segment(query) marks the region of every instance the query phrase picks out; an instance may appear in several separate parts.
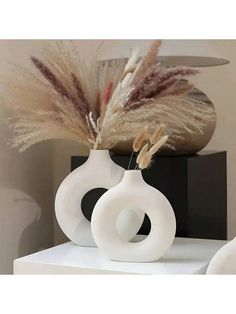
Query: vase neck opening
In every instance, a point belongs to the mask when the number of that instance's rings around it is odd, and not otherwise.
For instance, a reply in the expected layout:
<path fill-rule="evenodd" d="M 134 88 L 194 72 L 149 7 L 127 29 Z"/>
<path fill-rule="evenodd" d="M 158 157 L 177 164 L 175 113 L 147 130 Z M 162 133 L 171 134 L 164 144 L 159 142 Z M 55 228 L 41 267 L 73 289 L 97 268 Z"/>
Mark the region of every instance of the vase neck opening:
<path fill-rule="evenodd" d="M 123 182 L 124 181 L 130 183 L 134 183 L 143 182 L 143 179 L 141 170 L 126 170 L 124 174 Z"/>
<path fill-rule="evenodd" d="M 102 154 L 106 155 L 109 154 L 109 150 L 103 149 L 105 150 L 100 149 L 102 150 L 98 149 L 91 149 L 90 151 L 90 155 L 97 154 Z"/>
<path fill-rule="evenodd" d="M 89 157 L 88 156 L 88 161 L 92 161 L 94 160 L 98 161 L 100 160 L 107 161 L 111 161 L 110 154 L 109 155 L 109 150 L 90 150 Z"/>

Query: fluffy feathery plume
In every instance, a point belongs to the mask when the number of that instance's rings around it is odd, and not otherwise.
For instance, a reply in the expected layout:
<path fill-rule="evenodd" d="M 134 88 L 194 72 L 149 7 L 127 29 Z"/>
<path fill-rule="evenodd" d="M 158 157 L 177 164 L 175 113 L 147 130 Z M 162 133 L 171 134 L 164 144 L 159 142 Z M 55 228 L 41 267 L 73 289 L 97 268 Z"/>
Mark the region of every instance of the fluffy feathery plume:
<path fill-rule="evenodd" d="M 188 133 L 202 132 L 206 124 L 207 123 L 215 120 L 215 112 L 213 108 L 205 105 L 205 103 L 188 97 L 178 96 L 170 95 L 172 96 L 167 96 L 147 102 L 147 103 L 139 108 L 125 112 L 123 110 L 119 110 L 109 118 L 109 120 L 104 124 L 102 133 L 103 139 L 106 139 L 106 144 L 109 148 L 113 147 L 115 142 L 128 141 L 134 139 L 141 127 L 148 124 L 150 130 L 154 130 L 157 124 L 161 124 L 165 125 L 165 133 L 169 136 L 168 145 L 177 137 L 184 139 L 183 134 Z"/>
<path fill-rule="evenodd" d="M 179 95 L 183 95 L 181 96 L 188 94 L 194 89 L 194 85 L 189 83 L 187 80 L 181 80 L 172 85 L 168 88 L 164 89 L 163 91 L 159 93 L 159 97 L 163 97 L 167 95 L 174 95 L 178 96 Z"/>
<path fill-rule="evenodd" d="M 148 151 L 147 152 L 143 154 L 143 155 L 140 159 L 138 163 L 138 165 L 139 169 L 143 169 L 141 170 L 148 168 L 150 166 L 152 158 L 152 154 Z"/>
<path fill-rule="evenodd" d="M 113 81 L 110 81 L 108 84 L 108 85 L 104 93 L 103 100 L 103 102 L 107 105 L 110 99 L 112 92 L 113 85 Z"/>
<path fill-rule="evenodd" d="M 122 77 L 124 78 L 126 74 L 133 71 L 134 70 L 139 57 L 138 55 L 139 51 L 140 50 L 136 48 L 136 49 L 133 50 L 131 56 L 128 60 L 128 61 L 125 66 L 124 72 Z"/>
<path fill-rule="evenodd" d="M 147 53 L 140 62 L 135 71 L 133 76 L 133 80 L 132 82 L 135 86 L 139 82 L 150 68 L 152 65 L 156 63 L 157 54 L 161 44 L 161 41 L 159 40 L 155 40 L 157 41 L 154 41 L 147 52 Z"/>
<path fill-rule="evenodd" d="M 174 77 L 181 77 L 181 79 L 189 76 L 194 75 L 199 73 L 199 70 L 195 68 L 192 68 L 184 66 L 175 66 L 177 67 L 173 67 L 169 68 L 162 73 L 159 78 L 160 82 L 161 83 L 165 82 Z"/>
<path fill-rule="evenodd" d="M 151 136 L 149 142 L 144 145 L 143 146 L 138 155 L 136 159 L 136 163 L 137 163 L 139 169 L 144 169 L 150 166 L 152 158 L 153 155 L 159 151 L 162 146 L 166 143 L 168 139 L 168 135 L 163 135 L 165 136 L 160 137 L 163 130 L 162 125 L 161 127 L 157 127 L 156 129 Z M 135 142 L 136 138 L 134 141 Z"/>
<path fill-rule="evenodd" d="M 156 144 L 158 140 L 159 140 L 162 135 L 164 130 L 164 126 L 162 124 L 161 126 L 157 126 L 156 129 L 150 138 L 150 143 L 152 144 Z"/>
<path fill-rule="evenodd" d="M 15 134 L 12 140 L 13 147 L 18 147 L 21 152 L 34 144 L 39 142 L 51 139 L 59 139 L 74 140 L 91 147 L 89 135 L 83 125 L 79 122 L 80 118 L 77 111 L 75 111 L 73 105 L 66 104 L 67 108 L 65 111 L 65 104 L 57 102 L 56 104 L 57 108 L 57 112 L 53 111 L 49 111 L 32 109 L 25 111 L 18 110 L 14 111 L 14 118 L 11 118 L 9 122 Z M 12 117 L 12 112 L 9 116 Z"/>
<path fill-rule="evenodd" d="M 151 147 L 149 151 L 151 155 L 153 155 L 166 143 L 168 139 L 168 135 L 166 135 L 162 137 L 161 136 L 160 140 L 157 141 L 156 144 L 155 144 Z"/>
<path fill-rule="evenodd" d="M 141 106 L 149 99 L 155 98 L 159 96 L 159 97 L 166 91 L 174 86 L 180 82 L 180 81 L 189 76 L 196 75 L 199 71 L 196 69 L 187 67 L 179 66 L 165 70 L 165 71 L 158 65 L 156 65 L 139 84 L 132 92 L 130 97 L 124 106 L 126 110 L 135 109 Z M 177 85 L 176 90 L 177 92 Z"/>
<path fill-rule="evenodd" d="M 79 90 L 81 101 L 77 101 L 76 97 L 67 90 L 56 76 L 43 62 L 38 59 L 34 57 L 31 57 L 32 62 L 45 78 L 48 82 L 50 82 L 53 87 L 58 94 L 66 98 L 72 102 L 75 106 L 78 106 L 80 111 L 82 115 L 86 116 L 88 114 L 89 110 L 86 102 L 84 102 L 85 99 L 80 85 L 78 80 L 74 74 L 72 74 L 73 83 L 75 84 L 78 93 Z"/>
<path fill-rule="evenodd" d="M 51 83 L 55 90 L 57 92 L 61 95 L 69 99 L 69 96 L 67 91 L 63 85 L 60 81 L 52 72 L 43 62 L 36 58 L 32 56 L 31 55 L 31 60 L 36 67 L 46 79 L 47 81 Z"/>
<path fill-rule="evenodd" d="M 150 88 L 154 88 L 156 85 L 156 78 L 159 77 L 160 73 L 160 64 L 156 64 L 150 69 L 152 70 L 149 69 L 147 74 L 146 75 L 133 89 L 127 100 L 128 101 L 124 104 L 124 108 L 127 109 L 134 107 L 134 104 L 140 103 L 142 99 L 145 99 L 145 94 L 147 87 L 150 91 Z M 151 85 L 152 83 L 152 87 Z"/>
<path fill-rule="evenodd" d="M 149 148 L 149 144 L 147 142 L 142 148 L 139 153 L 136 160 L 137 164 L 139 164 L 141 159 L 146 152 L 147 152 Z"/>
<path fill-rule="evenodd" d="M 91 111 L 88 116 L 89 122 L 93 130 L 93 133 L 96 134 L 98 133 L 98 127 L 94 120 L 93 115 L 93 114 Z"/>
<path fill-rule="evenodd" d="M 168 89 L 180 81 L 189 76 L 195 75 L 200 72 L 196 69 L 187 67 L 180 66 L 176 66 L 178 67 L 168 69 L 165 73 L 161 74 L 158 79 L 158 83 L 155 88 L 151 91 L 146 90 L 146 92 L 144 96 L 146 98 L 154 97 L 161 94 L 161 92 Z"/>
<path fill-rule="evenodd" d="M 64 42 L 56 42 L 43 50 L 41 58 L 31 57 L 33 64 L 42 75 L 36 75 L 31 71 L 19 66 L 14 71 L 12 77 L 1 80 L 6 107 L 12 118 L 10 123 L 15 133 L 14 144 L 24 149 L 40 141 L 53 138 L 64 138 L 78 141 L 94 149 L 110 149 L 120 142 L 133 140 L 146 124 L 153 133 L 157 125 L 165 125 L 163 133 L 169 135 L 168 142 L 164 145 L 171 146 L 175 138 L 180 138 L 185 133 L 201 132 L 209 121 L 215 118 L 215 112 L 199 100 L 195 99 L 188 94 L 192 86 L 185 78 L 198 73 L 195 69 L 182 66 L 167 68 L 157 62 L 157 58 L 160 42 L 156 40 L 145 56 L 138 62 L 138 50 L 133 51 L 131 58 L 127 61 L 123 59 L 98 62 L 92 61 L 88 64 L 81 61 L 80 57 L 72 42 L 66 41 Z"/>
<path fill-rule="evenodd" d="M 104 91 L 103 97 L 100 109 L 100 118 L 102 122 L 106 109 L 107 105 L 110 99 L 112 94 L 113 82 L 114 81 L 110 81 Z"/>
<path fill-rule="evenodd" d="M 74 85 L 76 91 L 77 97 L 80 102 L 86 113 L 86 114 L 90 111 L 91 111 L 90 105 L 88 99 L 86 99 L 86 95 L 84 93 L 83 89 L 81 85 L 81 83 L 78 78 L 74 73 L 71 73 L 72 81 Z"/>
<path fill-rule="evenodd" d="M 133 144 L 133 148 L 134 152 L 136 152 L 140 151 L 141 148 L 145 140 L 147 134 L 148 128 L 148 126 L 145 126 L 137 135 L 134 140 Z"/>
<path fill-rule="evenodd" d="M 71 56 L 68 61 L 64 53 L 61 58 L 61 50 L 58 46 L 57 54 L 53 53 L 47 61 L 34 58 L 33 63 L 41 73 L 42 77 L 19 65 L 14 65 L 12 75 L 7 77 L 1 77 L 1 86 L 4 97 L 4 103 L 1 108 L 6 112 L 9 119 L 9 126 L 14 130 L 13 146 L 19 147 L 21 151 L 38 142 L 50 139 L 70 139 L 84 144 L 92 148 L 90 136 L 85 117 L 85 114 L 90 112 L 88 110 L 84 111 L 83 103 L 86 97 L 83 98 L 80 88 L 80 98 L 76 91 L 76 87 L 73 81 L 71 73 L 76 70 L 76 65 L 71 68 L 72 58 Z M 81 73 L 77 71 L 76 75 L 81 82 Z M 84 89 L 84 82 L 82 79 L 83 89 L 83 95 L 87 94 Z M 81 70 L 84 65 L 80 65 Z"/>

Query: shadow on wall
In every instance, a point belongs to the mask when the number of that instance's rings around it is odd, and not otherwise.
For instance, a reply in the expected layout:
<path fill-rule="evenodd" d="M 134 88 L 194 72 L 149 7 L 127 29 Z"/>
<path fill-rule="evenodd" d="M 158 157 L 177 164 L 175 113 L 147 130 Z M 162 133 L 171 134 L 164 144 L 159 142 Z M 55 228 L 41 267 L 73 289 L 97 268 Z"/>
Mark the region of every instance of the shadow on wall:
<path fill-rule="evenodd" d="M 20 153 L 6 144 L 11 135 L 7 127 L 1 126 L 0 141 L 0 274 L 7 274 L 12 273 L 13 267 L 13 260 L 18 257 L 26 255 L 51 246 L 53 245 L 53 180 L 52 147 L 51 143 L 38 144 L 31 148 L 26 152 Z"/>
<path fill-rule="evenodd" d="M 1 211 L 6 213 L 0 221 L 1 248 L 0 259 L 0 273 L 12 273 L 12 259 L 29 254 L 30 253 L 45 248 L 45 244 L 47 247 L 47 234 L 43 232 L 44 228 L 44 222 L 42 218 L 42 210 L 35 200 L 25 193 L 19 190 L 2 188 L 4 189 L 0 189 Z"/>

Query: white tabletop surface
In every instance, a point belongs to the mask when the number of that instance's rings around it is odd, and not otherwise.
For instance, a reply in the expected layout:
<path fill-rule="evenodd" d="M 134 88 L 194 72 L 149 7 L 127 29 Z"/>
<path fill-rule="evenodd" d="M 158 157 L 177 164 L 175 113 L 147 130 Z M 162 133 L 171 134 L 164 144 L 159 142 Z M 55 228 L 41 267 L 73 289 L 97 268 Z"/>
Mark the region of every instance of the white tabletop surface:
<path fill-rule="evenodd" d="M 204 274 L 207 268 L 209 262 L 213 256 L 226 242 L 218 240 L 208 240 L 184 238 L 175 238 L 174 243 L 162 259 L 158 261 L 150 263 L 129 263 L 110 261 L 98 248 L 90 247 L 81 247 L 70 242 L 17 259 L 14 262 L 14 274 Z"/>

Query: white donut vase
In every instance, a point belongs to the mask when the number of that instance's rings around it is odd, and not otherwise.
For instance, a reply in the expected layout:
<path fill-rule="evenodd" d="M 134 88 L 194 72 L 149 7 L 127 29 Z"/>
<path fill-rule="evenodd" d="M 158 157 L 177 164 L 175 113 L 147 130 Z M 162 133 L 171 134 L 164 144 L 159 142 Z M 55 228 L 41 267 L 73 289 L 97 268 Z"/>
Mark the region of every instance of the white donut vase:
<path fill-rule="evenodd" d="M 213 257 L 209 264 L 206 274 L 209 275 L 216 275 L 220 274 L 225 275 L 235 275 L 236 273 L 236 236 L 234 239 L 230 241 L 221 248 Z"/>
<path fill-rule="evenodd" d="M 119 183 L 122 179 L 125 170 L 112 161 L 108 150 L 91 150 L 89 157 L 86 162 L 68 175 L 60 185 L 56 194 L 55 203 L 55 211 L 57 220 L 60 227 L 67 237 L 76 244 L 83 246 L 96 246 L 91 231 L 91 225 L 84 215 L 81 208 L 81 202 L 85 194 L 91 190 L 97 188 L 104 188 L 109 189 Z M 144 218 L 143 213 L 138 215 L 132 212 L 123 212 L 119 217 L 117 224 L 118 231 L 124 239 L 131 239 L 137 232 L 141 226 Z"/>
<path fill-rule="evenodd" d="M 168 200 L 161 192 L 147 184 L 143 179 L 141 171 L 135 170 L 130 171 L 126 171 L 123 179 L 121 183 L 109 190 L 100 198 L 96 204 L 92 215 L 91 226 L 94 238 L 97 245 L 106 256 L 111 260 L 129 262 L 151 262 L 157 260 L 162 257 L 172 244 L 175 236 L 176 228 L 176 219 L 172 208 Z M 142 242 L 133 243 L 121 238 L 115 227 L 117 217 L 122 209 L 132 210 L 135 209 L 147 214 L 151 222 L 151 229 L 149 234 Z"/>

